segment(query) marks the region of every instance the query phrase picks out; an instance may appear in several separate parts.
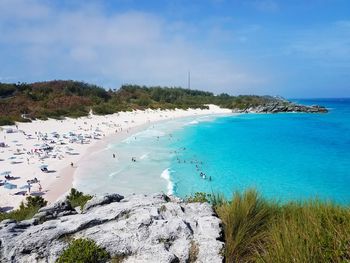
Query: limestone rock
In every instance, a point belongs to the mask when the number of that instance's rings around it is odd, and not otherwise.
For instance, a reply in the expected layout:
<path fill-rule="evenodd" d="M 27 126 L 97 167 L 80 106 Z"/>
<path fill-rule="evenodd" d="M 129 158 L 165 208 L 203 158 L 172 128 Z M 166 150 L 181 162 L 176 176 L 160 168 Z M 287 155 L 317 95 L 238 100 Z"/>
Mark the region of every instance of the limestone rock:
<path fill-rule="evenodd" d="M 292 112 L 316 113 L 327 113 L 328 111 L 325 107 L 317 105 L 307 106 L 294 103 L 281 98 L 271 98 L 270 96 L 270 102 L 263 104 L 255 106 L 248 107 L 244 109 L 234 109 L 233 112 L 242 113 L 271 113 Z"/>
<path fill-rule="evenodd" d="M 118 194 L 108 194 L 104 196 L 94 197 L 85 204 L 83 211 L 86 211 L 92 208 L 93 207 L 102 205 L 109 204 L 113 202 L 118 202 L 124 198 L 124 197 Z"/>
<path fill-rule="evenodd" d="M 125 198 L 119 195 L 110 195 L 93 199 L 81 214 L 64 214 L 71 209 L 62 203 L 41 209 L 39 213 L 47 213 L 56 216 L 50 220 L 42 222 L 36 219 L 19 222 L 7 220 L 0 223 L 0 262 L 54 262 L 68 245 L 68 240 L 75 238 L 88 238 L 93 240 L 100 246 L 106 249 L 113 256 L 123 256 L 126 262 L 189 262 L 190 257 L 198 262 L 223 262 L 222 254 L 223 248 L 221 222 L 214 214 L 212 207 L 206 203 L 186 203 L 177 198 L 169 197 L 160 193 L 154 195 L 132 195 Z"/>

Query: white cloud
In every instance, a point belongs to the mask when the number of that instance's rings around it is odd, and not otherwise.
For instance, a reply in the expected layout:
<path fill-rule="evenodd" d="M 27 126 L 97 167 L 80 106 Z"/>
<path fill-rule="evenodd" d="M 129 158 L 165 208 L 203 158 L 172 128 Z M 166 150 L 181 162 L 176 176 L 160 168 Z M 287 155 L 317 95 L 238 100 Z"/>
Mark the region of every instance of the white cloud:
<path fill-rule="evenodd" d="M 27 1 L 19 0 L 0 0 L 0 21 L 6 19 L 13 21 L 19 19 L 32 19 L 30 20 L 40 19 L 47 16 L 50 10 L 47 6 L 40 4 L 34 0 L 25 0 Z"/>
<path fill-rule="evenodd" d="M 267 80 L 259 77 L 254 72 L 242 71 L 233 61 L 218 50 L 208 50 L 206 46 L 195 44 L 188 36 L 197 30 L 191 25 L 185 31 L 187 24 L 181 21 L 170 22 L 149 13 L 135 12 L 114 13 L 107 15 L 100 6 L 89 6 L 71 10 L 57 9 L 45 2 L 12 0 L 0 0 L 0 6 L 2 11 L 8 14 L 15 14 L 15 20 L 9 16 L 0 18 L 0 23 L 10 25 L 0 27 L 0 36 L 0 45 L 12 46 L 11 50 L 21 63 L 20 68 L 24 69 L 29 79 L 38 78 L 62 78 L 83 79 L 87 81 L 95 81 L 100 84 L 113 83 L 117 85 L 124 83 L 134 83 L 150 85 L 158 84 L 163 85 L 186 86 L 187 70 L 191 70 L 193 78 L 193 87 L 203 89 L 222 90 L 245 93 L 244 88 Z"/>

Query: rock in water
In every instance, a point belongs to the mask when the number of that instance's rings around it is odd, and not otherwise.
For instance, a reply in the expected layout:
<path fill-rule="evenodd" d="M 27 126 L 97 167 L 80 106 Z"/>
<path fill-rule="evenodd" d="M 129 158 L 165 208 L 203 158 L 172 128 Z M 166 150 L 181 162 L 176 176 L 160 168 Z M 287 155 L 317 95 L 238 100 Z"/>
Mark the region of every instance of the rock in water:
<path fill-rule="evenodd" d="M 69 240 L 73 238 L 88 238 L 93 240 L 101 247 L 105 248 L 112 256 L 123 256 L 126 262 L 190 262 L 190 260 L 197 262 L 223 262 L 223 253 L 224 245 L 222 241 L 221 221 L 215 215 L 211 206 L 206 203 L 185 203 L 179 199 L 161 194 L 153 195 L 134 195 L 124 198 L 119 195 L 111 195 L 95 198 L 89 201 L 88 209 L 85 208 L 81 214 L 71 213 L 71 207 L 61 201 L 60 205 L 53 205 L 46 209 L 41 209 L 40 215 L 31 220 L 16 222 L 7 220 L 0 223 L 0 262 L 54 262 L 68 245 Z M 44 221 L 37 218 L 46 219 L 47 215 L 51 215 Z M 55 212 L 56 207 L 59 211 Z"/>

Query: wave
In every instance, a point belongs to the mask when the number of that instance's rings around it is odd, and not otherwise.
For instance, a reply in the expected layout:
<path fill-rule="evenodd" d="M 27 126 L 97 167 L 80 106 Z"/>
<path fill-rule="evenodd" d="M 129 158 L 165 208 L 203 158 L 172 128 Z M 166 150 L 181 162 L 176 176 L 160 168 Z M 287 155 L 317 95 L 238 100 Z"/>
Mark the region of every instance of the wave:
<path fill-rule="evenodd" d="M 200 122 L 196 120 L 192 120 L 194 121 L 189 122 L 189 124 L 198 124 Z"/>
<path fill-rule="evenodd" d="M 145 130 L 134 135 L 134 136 L 144 138 L 150 138 L 159 136 L 160 137 L 165 136 L 165 133 L 162 131 L 154 129 L 149 129 Z"/>
<path fill-rule="evenodd" d="M 161 178 L 165 179 L 167 182 L 167 191 L 168 189 L 167 193 L 168 195 L 172 195 L 173 193 L 173 187 L 174 189 L 173 182 L 171 180 L 170 176 L 170 172 L 169 168 L 165 169 L 161 174 Z"/>
<path fill-rule="evenodd" d="M 146 153 L 144 154 L 139 158 L 142 160 L 148 157 L 149 153 Z"/>
<path fill-rule="evenodd" d="M 142 131 L 132 135 L 122 141 L 123 142 L 128 144 L 136 140 L 135 139 L 144 138 L 153 138 L 165 136 L 165 133 L 161 131 L 157 130 L 149 129 Z"/>
<path fill-rule="evenodd" d="M 109 175 L 108 173 L 108 177 L 113 177 L 118 174 L 122 172 L 124 169 L 122 169 L 124 168 L 120 169 L 114 172 L 111 172 Z"/>

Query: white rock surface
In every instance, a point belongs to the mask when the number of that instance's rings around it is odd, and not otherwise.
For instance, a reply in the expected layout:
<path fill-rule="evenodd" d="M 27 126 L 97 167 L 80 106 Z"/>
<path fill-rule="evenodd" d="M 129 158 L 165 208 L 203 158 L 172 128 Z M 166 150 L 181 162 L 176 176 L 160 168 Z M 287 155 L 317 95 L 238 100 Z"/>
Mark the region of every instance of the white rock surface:
<path fill-rule="evenodd" d="M 0 223 L 0 262 L 54 262 L 68 245 L 67 240 L 71 238 L 88 238 L 94 240 L 100 246 L 106 249 L 112 256 L 121 255 L 126 255 L 125 262 L 190 262 L 190 253 L 195 254 L 196 262 L 223 262 L 222 252 L 224 247 L 220 225 L 221 221 L 214 214 L 210 205 L 206 203 L 186 203 L 176 198 L 170 198 L 162 194 L 153 195 L 132 195 L 126 198 L 118 195 L 110 195 L 103 197 L 97 197 L 88 202 L 82 213 L 71 213 L 69 205 L 67 213 L 62 212 L 63 205 L 54 205 L 47 209 L 34 219 L 20 222 L 16 222 L 7 220 Z M 55 206 L 59 209 L 59 213 L 54 211 Z"/>

